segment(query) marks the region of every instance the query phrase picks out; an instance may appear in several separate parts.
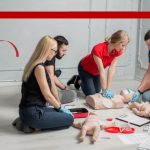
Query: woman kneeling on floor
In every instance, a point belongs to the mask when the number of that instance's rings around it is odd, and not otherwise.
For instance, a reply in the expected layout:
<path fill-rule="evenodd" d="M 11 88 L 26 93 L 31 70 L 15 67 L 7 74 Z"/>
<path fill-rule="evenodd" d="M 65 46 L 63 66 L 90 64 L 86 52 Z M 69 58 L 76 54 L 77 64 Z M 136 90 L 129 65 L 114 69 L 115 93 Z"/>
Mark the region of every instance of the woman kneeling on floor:
<path fill-rule="evenodd" d="M 45 130 L 49 129 L 52 130 L 68 128 L 68 127 L 72 126 L 74 120 L 71 112 L 67 109 L 61 106 L 61 102 L 55 96 L 55 89 L 53 89 L 53 87 L 51 83 L 51 79 L 48 74 L 45 68 L 45 64 L 46 60 L 51 58 L 52 59 L 57 53 L 57 43 L 54 39 L 49 36 L 45 36 L 38 42 L 37 46 L 30 59 L 25 67 L 22 79 L 22 96 L 21 101 L 19 105 L 19 112 L 20 118 L 13 122 L 13 125 L 15 125 L 21 130 L 27 133 L 28 132 L 33 132 L 37 130 L 35 129 L 41 130 Z M 50 103 L 53 107 L 46 107 L 46 102 Z M 16 124 L 18 123 L 19 125 Z"/>

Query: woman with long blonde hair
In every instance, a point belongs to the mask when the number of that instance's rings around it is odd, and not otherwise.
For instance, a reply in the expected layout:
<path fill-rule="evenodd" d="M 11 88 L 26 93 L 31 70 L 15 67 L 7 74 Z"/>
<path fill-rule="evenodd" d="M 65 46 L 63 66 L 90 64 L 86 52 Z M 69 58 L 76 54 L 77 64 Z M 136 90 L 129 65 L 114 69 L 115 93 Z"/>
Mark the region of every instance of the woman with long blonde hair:
<path fill-rule="evenodd" d="M 25 67 L 22 79 L 22 96 L 21 101 L 19 105 L 19 111 L 20 119 L 21 123 L 25 126 L 29 126 L 28 127 L 33 130 L 23 132 L 31 132 L 37 129 L 43 130 L 44 129 L 61 129 L 66 128 L 72 125 L 73 121 L 73 117 L 71 112 L 67 109 L 61 106 L 61 102 L 55 98 L 53 94 L 51 91 L 51 80 L 45 68 L 45 63 L 47 59 L 52 59 L 57 53 L 57 43 L 52 37 L 48 36 L 44 36 L 38 43 L 31 57 Z M 53 107 L 48 107 L 47 108 L 46 103 L 50 103 Z M 24 129 L 19 129 L 22 130 Z"/>

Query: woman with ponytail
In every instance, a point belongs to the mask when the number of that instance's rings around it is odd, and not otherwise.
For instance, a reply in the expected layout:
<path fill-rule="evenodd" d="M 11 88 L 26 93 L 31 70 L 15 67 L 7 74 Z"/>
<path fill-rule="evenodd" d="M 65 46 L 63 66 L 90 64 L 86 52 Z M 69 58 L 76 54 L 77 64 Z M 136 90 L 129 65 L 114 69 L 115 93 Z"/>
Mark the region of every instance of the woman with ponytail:
<path fill-rule="evenodd" d="M 93 47 L 91 53 L 82 58 L 78 66 L 78 70 L 81 81 L 81 87 L 83 91 L 86 96 L 95 94 L 96 93 L 102 92 L 103 97 L 110 98 L 114 97 L 113 96 L 113 93 L 111 87 L 112 80 L 115 73 L 116 64 L 117 64 L 119 58 L 124 52 L 126 47 L 129 42 L 129 38 L 127 32 L 122 30 L 119 30 L 114 33 L 108 38 L 106 38 L 105 42 L 99 43 Z M 108 66 L 108 71 L 106 76 L 105 74 L 105 70 Z"/>

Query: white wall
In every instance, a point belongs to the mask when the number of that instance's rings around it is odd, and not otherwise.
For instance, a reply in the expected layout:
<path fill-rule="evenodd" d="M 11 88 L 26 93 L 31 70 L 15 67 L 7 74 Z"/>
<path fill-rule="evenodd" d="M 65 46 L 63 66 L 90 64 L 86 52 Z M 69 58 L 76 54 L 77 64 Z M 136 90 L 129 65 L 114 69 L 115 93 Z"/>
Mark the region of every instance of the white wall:
<path fill-rule="evenodd" d="M 117 66 L 117 70 L 116 79 L 132 79 L 134 76 L 135 63 L 137 28 L 137 19 L 6 19 L 0 19 L 0 39 L 10 40 L 14 42 L 18 48 L 20 53 L 20 57 L 16 59 L 11 47 L 5 43 L 0 43 L 0 80 L 20 80 L 24 66 L 29 58 L 35 47 L 39 39 L 44 35 L 48 34 L 52 36 L 59 35 L 63 35 L 69 40 L 70 46 L 67 55 L 61 60 L 57 62 L 57 68 L 61 68 L 63 71 L 62 78 L 65 79 L 69 78 L 72 74 L 77 73 L 77 67 L 78 63 L 83 56 L 90 52 L 93 45 L 101 41 L 103 41 L 106 36 L 110 36 L 113 32 L 119 29 L 127 30 L 129 34 L 131 41 L 127 49 L 126 54 L 122 58 Z M 124 1 L 116 0 L 115 1 L 109 0 L 61 0 L 54 1 L 46 0 L 28 0 L 25 1 L 17 0 L 9 1 L 11 0 L 1 0 L 0 5 L 0 10 L 3 11 L 43 11 L 68 11 L 72 10 L 77 11 L 94 11 L 116 10 L 121 11 L 119 10 L 127 11 L 138 10 L 138 0 L 128 0 Z"/>
<path fill-rule="evenodd" d="M 136 58 L 136 69 L 135 78 L 139 80 L 141 80 L 142 79 L 144 74 L 148 67 L 148 48 L 145 43 L 144 40 L 144 36 L 147 31 L 150 30 L 150 20 L 148 19 L 141 19 L 140 21 L 139 19 L 139 24 L 138 28 L 139 34 L 137 43 L 138 43 L 137 53 Z M 142 0 L 139 2 L 141 3 L 140 8 L 140 10 L 145 11 L 149 11 L 150 9 L 150 1 Z"/>

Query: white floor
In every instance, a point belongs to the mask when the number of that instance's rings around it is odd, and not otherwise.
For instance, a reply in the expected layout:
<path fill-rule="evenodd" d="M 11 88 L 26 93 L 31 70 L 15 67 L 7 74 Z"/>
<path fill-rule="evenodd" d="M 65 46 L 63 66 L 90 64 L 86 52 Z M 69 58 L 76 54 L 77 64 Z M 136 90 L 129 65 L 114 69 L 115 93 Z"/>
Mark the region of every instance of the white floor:
<path fill-rule="evenodd" d="M 80 149 L 85 150 L 107 150 L 111 149 L 112 150 L 129 149 L 133 150 L 137 148 L 137 145 L 126 145 L 119 139 L 117 134 L 112 134 L 101 131 L 100 136 L 98 140 L 94 145 L 90 144 L 90 137 L 86 137 L 84 142 L 82 143 L 78 143 L 77 138 L 79 131 L 79 130 L 72 127 L 68 129 L 64 130 L 56 131 L 43 132 L 31 134 L 25 134 L 16 130 L 11 124 L 14 119 L 18 116 L 18 106 L 20 99 L 20 83 L 15 84 L 11 83 L 0 83 L 0 149 L 3 150 L 64 150 L 68 149 L 72 150 L 76 150 Z M 113 84 L 113 90 L 117 93 L 119 93 L 119 90 L 128 87 L 132 89 L 136 89 L 137 86 L 138 88 L 139 82 L 137 81 L 131 80 L 133 81 L 115 81 Z M 126 111 L 130 111 L 126 108 L 122 108 L 124 109 L 104 110 L 98 110 L 96 111 L 99 116 L 99 118 L 104 120 L 105 119 L 109 117 L 115 118 L 118 114 L 123 112 Z M 85 105 L 85 101 L 83 98 L 79 97 L 79 99 L 74 102 L 73 103 L 79 106 L 88 108 L 90 111 L 91 109 Z M 137 132 L 141 131 L 141 128 L 140 128 L 133 126 L 136 128 L 136 132 Z M 111 139 L 104 139 L 101 137 L 108 137 Z M 84 119 L 75 119 L 79 121 Z"/>

